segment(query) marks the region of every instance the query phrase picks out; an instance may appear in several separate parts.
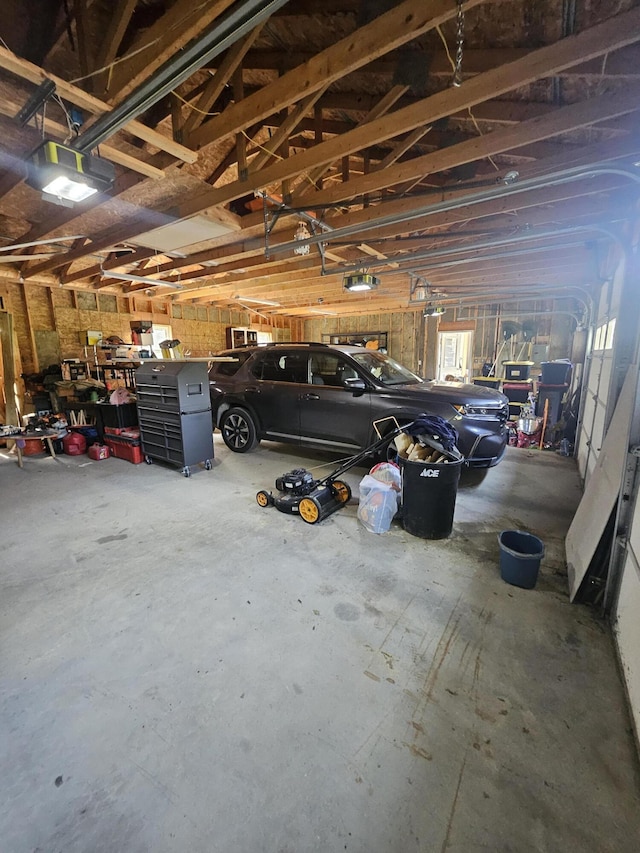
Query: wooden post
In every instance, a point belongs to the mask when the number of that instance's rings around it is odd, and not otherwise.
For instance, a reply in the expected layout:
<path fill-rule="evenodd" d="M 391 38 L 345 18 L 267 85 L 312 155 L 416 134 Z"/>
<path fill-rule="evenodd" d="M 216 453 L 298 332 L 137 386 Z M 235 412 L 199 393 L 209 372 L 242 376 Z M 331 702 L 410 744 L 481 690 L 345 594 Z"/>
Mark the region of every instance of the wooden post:
<path fill-rule="evenodd" d="M 13 339 L 14 341 L 13 320 L 11 315 L 5 312 L 0 312 L 0 342 L 2 354 L 4 385 L 5 422 L 11 425 L 20 426 L 19 414 L 16 402 L 15 384 L 16 380 Z"/>

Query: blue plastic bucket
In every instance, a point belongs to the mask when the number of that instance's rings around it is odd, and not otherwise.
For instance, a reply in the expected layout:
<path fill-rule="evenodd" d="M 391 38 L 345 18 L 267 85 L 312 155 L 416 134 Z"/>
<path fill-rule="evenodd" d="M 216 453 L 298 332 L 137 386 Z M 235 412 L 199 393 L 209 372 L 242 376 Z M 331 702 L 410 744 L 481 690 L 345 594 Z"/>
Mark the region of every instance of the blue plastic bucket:
<path fill-rule="evenodd" d="M 501 531 L 498 537 L 500 548 L 500 566 L 502 579 L 508 583 L 527 589 L 534 588 L 537 581 L 541 559 L 544 555 L 544 544 L 538 537 L 525 532 L 514 530 Z"/>

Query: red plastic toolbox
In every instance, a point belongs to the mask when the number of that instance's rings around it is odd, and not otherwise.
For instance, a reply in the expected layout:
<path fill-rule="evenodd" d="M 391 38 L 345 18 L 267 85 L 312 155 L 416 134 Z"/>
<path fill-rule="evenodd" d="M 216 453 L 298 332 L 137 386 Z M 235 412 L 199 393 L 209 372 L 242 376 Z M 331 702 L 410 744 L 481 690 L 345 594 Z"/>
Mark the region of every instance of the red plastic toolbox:
<path fill-rule="evenodd" d="M 144 458 L 140 444 L 135 442 L 123 440 L 119 440 L 114 437 L 105 436 L 105 444 L 109 447 L 111 454 L 117 458 L 126 460 L 135 464 L 143 463 Z"/>

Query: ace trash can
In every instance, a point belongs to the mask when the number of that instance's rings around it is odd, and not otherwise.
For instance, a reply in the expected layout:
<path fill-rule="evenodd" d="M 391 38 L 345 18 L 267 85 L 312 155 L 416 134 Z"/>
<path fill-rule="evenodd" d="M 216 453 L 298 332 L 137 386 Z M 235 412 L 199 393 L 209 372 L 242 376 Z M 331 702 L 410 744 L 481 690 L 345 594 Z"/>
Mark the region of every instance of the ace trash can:
<path fill-rule="evenodd" d="M 514 530 L 506 530 L 499 534 L 501 578 L 505 581 L 513 585 L 528 589 L 534 588 L 537 581 L 541 559 L 544 555 L 544 544 L 538 537 L 525 532 Z"/>
<path fill-rule="evenodd" d="M 400 458 L 399 462 L 402 473 L 402 518 L 404 529 L 411 534 L 425 539 L 442 539 L 448 537 L 452 530 L 457 491 L 463 460 L 440 463 L 427 463 L 416 461 L 410 461 Z"/>

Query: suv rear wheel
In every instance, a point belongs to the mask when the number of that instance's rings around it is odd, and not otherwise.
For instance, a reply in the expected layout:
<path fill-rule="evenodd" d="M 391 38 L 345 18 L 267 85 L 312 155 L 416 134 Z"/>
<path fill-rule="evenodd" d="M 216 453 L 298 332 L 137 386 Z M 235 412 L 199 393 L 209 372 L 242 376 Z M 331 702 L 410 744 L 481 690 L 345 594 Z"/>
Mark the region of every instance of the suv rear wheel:
<path fill-rule="evenodd" d="M 223 439 L 227 447 L 235 453 L 245 453 L 256 447 L 259 442 L 255 424 L 251 415 L 245 409 L 234 407 L 225 412 L 221 419 L 220 428 Z"/>

